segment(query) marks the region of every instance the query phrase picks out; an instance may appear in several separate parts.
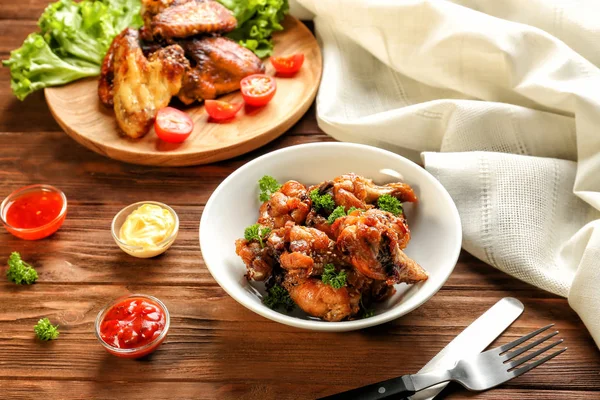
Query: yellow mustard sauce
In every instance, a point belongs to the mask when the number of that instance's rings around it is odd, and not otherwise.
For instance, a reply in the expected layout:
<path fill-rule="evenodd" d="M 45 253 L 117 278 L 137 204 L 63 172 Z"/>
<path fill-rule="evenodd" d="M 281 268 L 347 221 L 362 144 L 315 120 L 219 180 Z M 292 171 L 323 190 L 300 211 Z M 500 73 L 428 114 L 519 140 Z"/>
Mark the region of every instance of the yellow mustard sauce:
<path fill-rule="evenodd" d="M 122 241 L 131 246 L 141 247 L 148 250 L 155 249 L 157 245 L 169 237 L 173 232 L 175 228 L 175 218 L 170 211 L 157 205 L 151 204 L 143 204 L 135 210 L 127 217 L 120 230 L 119 237 Z"/>

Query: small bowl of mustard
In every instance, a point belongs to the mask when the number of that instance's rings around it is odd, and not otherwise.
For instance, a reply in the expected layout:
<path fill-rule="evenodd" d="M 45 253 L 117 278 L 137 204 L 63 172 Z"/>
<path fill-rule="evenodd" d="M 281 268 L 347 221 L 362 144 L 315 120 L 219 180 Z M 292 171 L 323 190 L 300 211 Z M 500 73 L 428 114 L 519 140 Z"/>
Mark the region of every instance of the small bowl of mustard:
<path fill-rule="evenodd" d="M 179 227 L 179 219 L 175 211 L 165 204 L 153 201 L 143 201 L 129 205 L 117 213 L 113 219 L 111 229 L 113 238 L 119 247 L 125 252 L 135 257 L 142 258 L 148 258 L 157 256 L 165 252 L 173 243 L 178 235 Z"/>

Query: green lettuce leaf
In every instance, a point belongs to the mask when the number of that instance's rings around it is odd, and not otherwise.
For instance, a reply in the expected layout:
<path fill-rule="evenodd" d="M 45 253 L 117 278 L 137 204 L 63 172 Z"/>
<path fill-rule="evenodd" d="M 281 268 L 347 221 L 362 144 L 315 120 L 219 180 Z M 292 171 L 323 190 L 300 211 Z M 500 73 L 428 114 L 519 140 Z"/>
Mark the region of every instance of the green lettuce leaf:
<path fill-rule="evenodd" d="M 71 0 L 60 0 L 48 5 L 38 22 L 40 33 L 31 33 L 19 49 L 13 50 L 9 59 L 2 61 L 3 65 L 10 68 L 11 76 L 11 87 L 16 97 L 22 100 L 32 92 L 46 87 L 61 85 L 86 77 L 99 75 L 103 59 L 114 37 L 128 26 L 137 27 L 143 25 L 140 14 L 141 0 L 85 0 L 78 2 Z"/>
<path fill-rule="evenodd" d="M 217 0 L 232 11 L 238 22 L 237 28 L 228 35 L 231 39 L 235 40 L 240 44 L 254 52 L 258 57 L 262 58 L 272 54 L 273 47 L 272 32 L 284 30 L 281 22 L 289 9 L 289 5 L 287 0 Z"/>
<path fill-rule="evenodd" d="M 20 100 L 24 100 L 26 96 L 35 91 L 47 87 L 65 84 L 81 78 L 98 75 L 100 71 L 100 66 L 78 59 L 64 59 L 55 54 L 41 35 L 37 33 L 31 33 L 20 48 L 12 51 L 10 59 L 3 61 L 3 65 L 9 67 L 11 72 L 11 88 L 16 97 Z"/>

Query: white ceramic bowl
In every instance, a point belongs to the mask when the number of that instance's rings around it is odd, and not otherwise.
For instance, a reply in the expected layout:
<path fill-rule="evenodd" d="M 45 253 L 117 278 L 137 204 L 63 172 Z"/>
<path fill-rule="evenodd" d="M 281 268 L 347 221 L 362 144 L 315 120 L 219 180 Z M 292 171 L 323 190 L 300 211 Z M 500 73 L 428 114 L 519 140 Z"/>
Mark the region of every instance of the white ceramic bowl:
<path fill-rule="evenodd" d="M 461 225 L 457 209 L 450 196 L 440 183 L 425 170 L 416 164 L 396 154 L 370 146 L 346 143 L 315 143 L 295 146 L 272 152 L 247 163 L 226 178 L 214 192 L 207 203 L 200 222 L 200 243 L 202 254 L 209 271 L 222 288 L 239 303 L 251 310 L 271 320 L 295 327 L 320 331 L 347 331 L 369 327 L 393 320 L 415 309 L 434 295 L 443 285 L 453 270 L 459 255 L 462 240 Z M 376 305 L 374 317 L 350 321 L 328 322 L 310 316 L 297 309 L 289 314 L 272 310 L 262 304 L 261 299 L 265 292 L 263 283 L 247 281 L 245 277 L 246 270 L 242 261 L 235 253 L 235 240 L 243 236 L 244 228 L 257 222 L 260 203 L 258 199 L 259 190 L 257 182 L 264 175 L 271 175 L 281 183 L 291 179 L 310 185 L 351 172 L 373 179 L 378 185 L 403 180 L 413 187 L 420 201 L 416 205 L 405 203 L 404 207 L 411 231 L 412 239 L 404 251 L 427 270 L 430 276 L 427 281 L 414 285 L 396 284 L 397 293 L 387 301 Z"/>

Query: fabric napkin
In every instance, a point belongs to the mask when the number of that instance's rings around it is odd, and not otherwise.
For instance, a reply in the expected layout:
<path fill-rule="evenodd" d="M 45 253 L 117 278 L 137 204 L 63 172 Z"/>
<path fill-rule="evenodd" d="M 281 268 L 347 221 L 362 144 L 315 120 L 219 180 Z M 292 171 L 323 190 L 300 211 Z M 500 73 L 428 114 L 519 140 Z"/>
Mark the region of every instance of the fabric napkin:
<path fill-rule="evenodd" d="M 500 1 L 479 0 L 296 0 L 291 9 L 305 17 L 308 9 L 315 17 L 315 29 L 323 51 L 324 71 L 317 101 L 319 127 L 338 140 L 364 143 L 388 149 L 418 161 L 420 157 L 427 170 L 442 182 L 457 204 L 463 224 L 463 248 L 485 262 L 509 274 L 555 294 L 566 297 L 600 346 L 600 68 L 600 3 L 596 0 L 508 0 Z"/>

